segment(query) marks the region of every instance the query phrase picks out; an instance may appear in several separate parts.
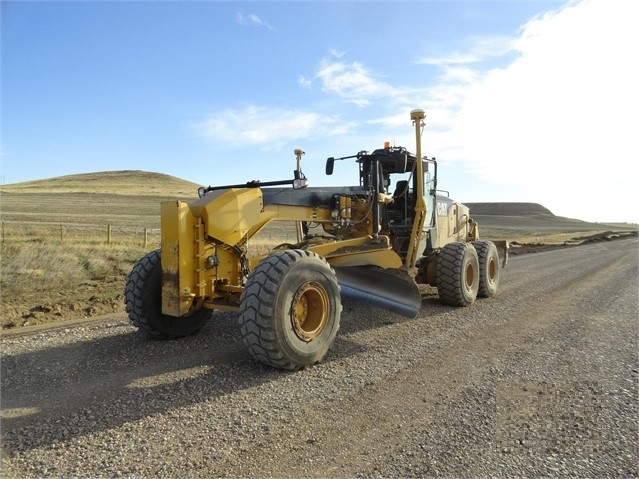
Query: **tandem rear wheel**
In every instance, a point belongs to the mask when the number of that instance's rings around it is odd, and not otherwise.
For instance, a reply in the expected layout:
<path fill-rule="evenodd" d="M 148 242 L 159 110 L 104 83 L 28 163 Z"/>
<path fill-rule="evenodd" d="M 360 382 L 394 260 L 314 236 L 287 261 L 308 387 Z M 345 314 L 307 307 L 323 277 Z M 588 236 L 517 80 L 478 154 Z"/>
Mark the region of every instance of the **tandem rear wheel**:
<path fill-rule="evenodd" d="M 500 267 L 498 253 L 495 245 L 489 241 L 476 241 L 472 243 L 455 242 L 445 245 L 440 252 L 437 263 L 437 287 L 440 299 L 445 304 L 456 306 L 467 306 L 473 303 L 477 297 L 491 297 L 496 293 L 499 283 Z"/>
<path fill-rule="evenodd" d="M 497 291 L 499 283 L 500 273 L 500 263 L 497 249 L 494 243 L 490 241 L 476 241 L 471 243 L 477 252 L 479 263 L 479 280 L 478 297 L 492 297 Z"/>
<path fill-rule="evenodd" d="M 437 288 L 441 302 L 448 305 L 459 306 L 467 306 L 473 303 L 477 296 L 479 285 L 479 262 L 477 253 L 474 247 L 467 243 L 457 242 L 445 245 L 440 252 L 437 264 Z"/>

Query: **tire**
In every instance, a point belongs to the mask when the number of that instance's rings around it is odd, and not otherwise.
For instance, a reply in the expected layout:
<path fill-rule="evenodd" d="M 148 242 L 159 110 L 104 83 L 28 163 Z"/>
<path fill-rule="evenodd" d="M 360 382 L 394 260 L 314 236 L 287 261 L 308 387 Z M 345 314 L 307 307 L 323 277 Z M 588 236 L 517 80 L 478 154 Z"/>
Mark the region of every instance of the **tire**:
<path fill-rule="evenodd" d="M 127 279 L 125 289 L 125 298 L 126 308 L 130 321 L 142 332 L 149 337 L 160 339 L 175 339 L 191 335 L 199 331 L 210 316 L 211 312 L 205 309 L 198 310 L 186 317 L 175 317 L 162 314 L 161 310 L 162 304 L 161 294 L 162 286 L 162 274 L 160 250 L 156 250 L 147 254 L 137 262 Z"/>
<path fill-rule="evenodd" d="M 437 264 L 437 287 L 441 303 L 449 305 L 465 307 L 473 303 L 477 296 L 479 285 L 479 264 L 477 252 L 471 244 L 458 242 L 445 245 L 440 252 Z"/>
<path fill-rule="evenodd" d="M 334 271 L 323 257 L 311 252 L 293 249 L 276 252 L 259 263 L 249 277 L 241 298 L 239 321 L 243 341 L 253 357 L 264 364 L 280 369 L 295 370 L 320 362 L 331 347 L 340 325 L 341 305 L 340 291 Z"/>
<path fill-rule="evenodd" d="M 500 276 L 500 265 L 498 252 L 495 244 L 489 241 L 477 241 L 472 243 L 478 255 L 479 265 L 479 281 L 478 296 L 486 298 L 491 297 L 497 292 Z"/>

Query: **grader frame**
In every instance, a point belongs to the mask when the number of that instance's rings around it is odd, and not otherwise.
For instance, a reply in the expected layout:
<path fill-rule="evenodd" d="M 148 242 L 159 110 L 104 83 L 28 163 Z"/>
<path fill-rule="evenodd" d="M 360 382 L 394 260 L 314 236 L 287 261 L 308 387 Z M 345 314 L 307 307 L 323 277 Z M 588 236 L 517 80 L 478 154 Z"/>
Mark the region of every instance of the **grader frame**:
<path fill-rule="evenodd" d="M 243 340 L 255 359 L 278 368 L 297 369 L 320 361 L 329 349 L 339 328 L 342 297 L 351 297 L 411 318 L 420 312 L 422 284 L 436 287 L 443 303 L 460 306 L 470 305 L 477 296 L 491 297 L 498 288 L 500 266 L 496 243 L 478 240 L 478 225 L 470 218 L 468 208 L 437 191 L 437 162 L 422 155 L 421 137 L 425 115 L 423 110 L 413 110 L 410 115 L 415 129 L 416 153 L 386 144 L 383 149 L 327 160 L 326 174 L 332 174 L 337 161 L 355 159 L 359 166 L 358 186 L 310 187 L 301 169 L 302 150 L 295 150 L 296 166 L 292 180 L 199 188 L 199 199 L 191 203 L 170 200 L 161 204 L 161 249 L 148 254 L 138 262 L 127 279 L 125 298 L 129 317 L 136 326 L 151 337 L 167 339 L 193 334 L 202 327 L 213 309 L 238 311 Z M 281 246 L 269 254 L 251 258 L 247 254 L 247 242 L 272 221 L 295 222 L 298 242 Z M 390 193 L 391 178 L 401 176 L 394 194 Z M 508 253 L 508 242 L 500 242 L 506 264 Z"/>

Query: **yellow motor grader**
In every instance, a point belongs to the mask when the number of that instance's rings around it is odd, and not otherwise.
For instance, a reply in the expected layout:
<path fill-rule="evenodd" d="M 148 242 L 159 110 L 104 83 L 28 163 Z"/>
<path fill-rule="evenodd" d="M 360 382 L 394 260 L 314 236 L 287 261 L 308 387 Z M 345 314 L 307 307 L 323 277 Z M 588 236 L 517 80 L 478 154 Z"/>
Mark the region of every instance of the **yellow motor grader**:
<path fill-rule="evenodd" d="M 467 307 L 478 297 L 490 297 L 497 291 L 501 267 L 497 247 L 503 248 L 503 265 L 508 257 L 508 242 L 479 241 L 477 224 L 469 217 L 469 209 L 437 191 L 437 162 L 422 155 L 421 138 L 425 115 L 420 108 L 409 113 L 415 129 L 416 153 L 386 143 L 382 149 L 326 160 L 326 174 L 331 175 L 338 161 L 351 160 L 359 166 L 359 183 L 353 186 L 310 187 L 301 169 L 302 150 L 296 150 L 294 179 L 200 188 L 195 202 L 167 201 L 161 203 L 161 248 L 142 257 L 129 274 L 125 289 L 126 310 L 131 321 L 146 335 L 163 340 L 195 334 L 216 309 L 238 311 L 243 342 L 256 360 L 277 368 L 295 370 L 321 361 L 331 346 L 340 326 L 341 297 L 355 298 L 413 319 L 419 313 L 425 284 L 436 288 L 442 303 Z M 297 242 L 279 245 L 268 255 L 248 257 L 247 243 L 271 221 L 287 221 L 296 226 Z"/>

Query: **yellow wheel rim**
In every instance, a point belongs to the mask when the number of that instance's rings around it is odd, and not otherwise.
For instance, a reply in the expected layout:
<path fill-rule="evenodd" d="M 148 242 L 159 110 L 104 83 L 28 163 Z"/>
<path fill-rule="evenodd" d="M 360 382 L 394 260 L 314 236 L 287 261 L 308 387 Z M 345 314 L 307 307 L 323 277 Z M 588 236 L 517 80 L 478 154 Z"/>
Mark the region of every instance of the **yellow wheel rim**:
<path fill-rule="evenodd" d="M 488 277 L 490 282 L 493 283 L 495 280 L 497 276 L 498 266 L 496 261 L 493 257 L 489 260 L 488 269 Z"/>
<path fill-rule="evenodd" d="M 291 321 L 294 332 L 302 341 L 309 342 L 315 339 L 321 335 L 327 323 L 329 306 L 329 300 L 328 295 L 323 286 L 316 282 L 307 282 L 300 287 L 295 294 L 292 302 L 291 311 Z"/>
<path fill-rule="evenodd" d="M 469 262 L 466 267 L 466 288 L 468 291 L 472 291 L 475 280 L 475 276 L 476 272 L 473 264 Z"/>

